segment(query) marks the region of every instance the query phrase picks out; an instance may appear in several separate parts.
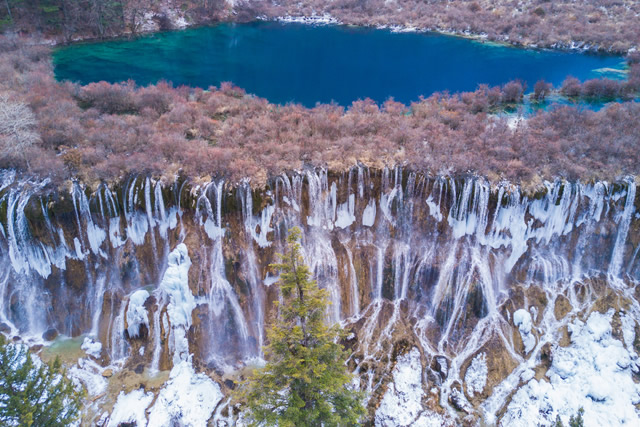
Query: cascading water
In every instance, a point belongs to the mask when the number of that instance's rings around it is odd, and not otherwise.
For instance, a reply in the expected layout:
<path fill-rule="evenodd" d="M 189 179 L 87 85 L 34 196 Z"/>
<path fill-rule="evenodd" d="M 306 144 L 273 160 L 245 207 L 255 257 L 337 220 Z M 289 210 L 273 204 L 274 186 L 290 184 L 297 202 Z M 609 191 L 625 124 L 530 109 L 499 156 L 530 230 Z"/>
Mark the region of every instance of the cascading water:
<path fill-rule="evenodd" d="M 68 335 L 90 334 L 103 343 L 105 362 L 135 357 L 131 350 L 136 348 L 151 371 L 170 368 L 175 350 L 167 347 L 169 294 L 161 290 L 177 246 L 189 252 L 188 287 L 193 297 L 192 317 L 182 329 L 189 342 L 189 351 L 208 368 L 227 371 L 260 356 L 277 289 L 271 285 L 278 277 L 268 266 L 284 248 L 288 228 L 302 227 L 304 256 L 320 286 L 329 290 L 331 302 L 326 318 L 353 330 L 350 365 L 359 376 L 361 387 L 372 395 L 392 368 L 398 342 L 412 343 L 429 363 L 430 374 L 442 389 L 439 400 L 442 407 L 471 405 L 458 388 L 471 358 L 478 367 L 491 358 L 486 346 L 498 346 L 517 366 L 526 366 L 550 336 L 538 335 L 530 352 L 524 355 L 512 337 L 513 321 L 508 304 L 524 304 L 538 324 L 550 330 L 567 324 L 555 319 L 552 306 L 560 297 L 568 300 L 574 312 L 588 306 L 598 292 L 596 281 L 604 279 L 632 301 L 627 309 L 638 320 L 640 312 L 632 290 L 640 277 L 636 183 L 631 177 L 615 183 L 549 182 L 530 195 L 506 181 L 493 185 L 478 177 L 431 177 L 397 168 L 374 171 L 360 166 L 337 176 L 325 170 L 311 170 L 274 177 L 264 189 L 252 189 L 247 181 L 235 187 L 218 180 L 199 186 L 181 180 L 166 184 L 147 177 L 133 177 L 121 187 L 100 186 L 93 194 L 76 182 L 68 195 L 50 190 L 48 181 L 17 180 L 13 171 L 0 172 L 0 320 L 13 333 L 36 337 L 51 326 Z M 154 290 L 146 338 L 125 335 L 127 297 L 144 286 Z M 482 408 L 489 418 L 500 410 L 517 381 L 518 368 L 498 386 Z M 539 289 L 550 309 L 533 300 L 533 288 Z"/>

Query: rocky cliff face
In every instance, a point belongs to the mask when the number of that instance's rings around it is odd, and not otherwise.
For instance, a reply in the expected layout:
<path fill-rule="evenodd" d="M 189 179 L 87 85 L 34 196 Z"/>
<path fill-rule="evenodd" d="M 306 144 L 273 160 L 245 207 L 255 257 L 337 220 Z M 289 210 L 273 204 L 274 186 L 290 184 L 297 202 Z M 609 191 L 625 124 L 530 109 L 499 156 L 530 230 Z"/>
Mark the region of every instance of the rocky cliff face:
<path fill-rule="evenodd" d="M 51 347 L 69 337 L 83 336 L 86 355 L 75 367 L 79 381 L 94 387 L 94 400 L 84 419 L 110 426 L 129 419 L 118 414 L 132 401 L 147 409 L 129 420 L 139 424 L 181 416 L 186 425 L 206 425 L 206 419 L 235 424 L 238 415 L 225 398 L 245 367 L 259 362 L 266 328 L 278 298 L 277 273 L 268 268 L 283 248 L 288 228 L 302 227 L 305 257 L 321 286 L 331 291 L 327 319 L 341 323 L 352 332 L 344 344 L 353 352 L 348 365 L 356 375 L 355 385 L 367 392 L 371 423 L 378 425 L 417 425 L 513 421 L 519 413 L 544 424 L 559 414 L 566 419 L 581 406 L 596 418 L 600 403 L 615 400 L 627 418 L 637 417 L 638 343 L 635 339 L 640 312 L 636 284 L 640 279 L 640 201 L 633 178 L 614 183 L 546 183 L 531 195 L 506 182 L 493 186 L 480 177 L 433 177 L 398 169 L 374 171 L 358 166 L 343 175 L 315 169 L 272 178 L 265 189 L 252 189 L 249 183 L 233 186 L 221 181 L 163 183 L 137 176 L 114 186 L 103 185 L 93 192 L 76 182 L 66 191 L 49 189 L 46 181 L 17 180 L 11 170 L 0 173 L 0 319 L 3 331 L 36 346 L 59 332 L 62 336 Z M 613 352 L 619 383 L 629 380 L 626 397 L 604 396 L 534 405 L 581 375 L 565 366 L 579 366 L 572 357 L 594 348 L 590 340 Z M 179 379 L 187 376 L 214 400 L 193 410 L 170 414 L 179 406 Z"/>

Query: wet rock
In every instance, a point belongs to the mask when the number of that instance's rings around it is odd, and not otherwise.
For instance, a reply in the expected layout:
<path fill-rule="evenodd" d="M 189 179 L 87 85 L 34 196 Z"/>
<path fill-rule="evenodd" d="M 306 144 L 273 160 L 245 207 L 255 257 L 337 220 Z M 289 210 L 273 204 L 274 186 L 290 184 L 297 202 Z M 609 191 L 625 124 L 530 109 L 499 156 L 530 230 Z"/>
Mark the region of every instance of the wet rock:
<path fill-rule="evenodd" d="M 144 371 L 144 364 L 140 364 L 135 367 L 134 372 L 137 374 L 142 374 Z"/>
<path fill-rule="evenodd" d="M 553 359 L 553 351 L 554 349 L 551 343 L 547 342 L 542 347 L 540 351 L 540 357 L 541 363 L 534 368 L 535 375 L 534 375 L 537 380 L 540 380 L 545 377 L 548 370 L 551 367 Z"/>
<path fill-rule="evenodd" d="M 459 382 L 455 381 L 452 385 L 451 392 L 449 398 L 449 400 L 453 407 L 462 412 L 467 414 L 472 413 L 473 409 L 471 405 L 467 400 L 464 395 L 462 391 L 462 387 Z"/>
<path fill-rule="evenodd" d="M 3 333 L 7 334 L 11 332 L 11 329 L 9 325 L 3 322 L 0 322 L 0 333 Z"/>
<path fill-rule="evenodd" d="M 51 328 L 49 329 L 43 333 L 42 338 L 47 341 L 53 341 L 59 334 L 56 328 Z"/>
<path fill-rule="evenodd" d="M 31 347 L 30 350 L 33 353 L 38 353 L 43 347 L 43 345 L 39 344 Z"/>
<path fill-rule="evenodd" d="M 224 382 L 224 384 L 228 389 L 233 390 L 234 390 L 236 386 L 234 382 L 235 381 L 229 380 L 231 379 L 226 379 Z"/>
<path fill-rule="evenodd" d="M 568 327 L 565 324 L 560 330 L 560 338 L 558 341 L 558 345 L 562 347 L 568 347 L 571 343 Z"/>
<path fill-rule="evenodd" d="M 75 290 L 78 291 L 82 291 L 87 283 L 87 274 L 85 269 L 85 265 L 82 261 L 73 259 L 66 259 L 66 268 L 64 271 L 64 278 L 67 284 Z"/>
<path fill-rule="evenodd" d="M 447 358 L 443 356 L 436 356 L 432 361 L 431 365 L 431 369 L 438 374 L 442 380 L 446 379 L 448 375 L 448 371 L 449 363 Z"/>
<path fill-rule="evenodd" d="M 102 376 L 106 378 L 108 378 L 112 376 L 113 374 L 113 370 L 111 369 L 106 369 L 102 372 Z"/>
<path fill-rule="evenodd" d="M 572 309 L 572 307 L 568 299 L 564 295 L 559 295 L 555 301 L 554 310 L 554 314 L 557 320 L 563 319 Z"/>

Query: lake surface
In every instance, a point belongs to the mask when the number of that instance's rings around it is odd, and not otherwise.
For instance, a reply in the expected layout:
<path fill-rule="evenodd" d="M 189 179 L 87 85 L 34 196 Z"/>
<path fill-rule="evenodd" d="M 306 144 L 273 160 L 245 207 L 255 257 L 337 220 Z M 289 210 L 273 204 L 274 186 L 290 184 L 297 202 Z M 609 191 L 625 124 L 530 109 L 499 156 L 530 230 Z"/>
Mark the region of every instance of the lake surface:
<path fill-rule="evenodd" d="M 381 102 L 391 97 L 406 104 L 438 91 L 458 92 L 475 90 L 479 84 L 500 85 L 516 78 L 526 82 L 530 91 L 540 78 L 558 86 L 569 74 L 582 80 L 603 76 L 608 68 L 622 68 L 622 57 L 583 54 L 575 52 L 520 49 L 432 33 L 394 33 L 390 31 L 342 26 L 315 26 L 269 22 L 247 24 L 221 24 L 217 26 L 154 34 L 136 39 L 74 45 L 58 49 L 54 54 L 55 74 L 58 79 L 76 81 L 84 84 L 102 80 L 116 82 L 132 79 L 141 85 L 167 80 L 176 85 L 186 85 L 206 88 L 228 80 L 252 93 L 276 103 L 297 102 L 307 106 L 334 101 L 342 105 L 350 105 L 354 100 L 368 98 Z"/>

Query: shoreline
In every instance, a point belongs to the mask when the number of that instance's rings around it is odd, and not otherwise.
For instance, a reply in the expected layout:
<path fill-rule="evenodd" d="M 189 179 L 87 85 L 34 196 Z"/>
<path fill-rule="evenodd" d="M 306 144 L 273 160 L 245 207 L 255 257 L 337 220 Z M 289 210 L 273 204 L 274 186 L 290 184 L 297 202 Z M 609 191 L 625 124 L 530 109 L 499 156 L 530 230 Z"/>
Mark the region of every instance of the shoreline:
<path fill-rule="evenodd" d="M 411 24 L 359 24 L 341 21 L 330 14 L 323 15 L 305 15 L 257 16 L 251 21 L 240 21 L 229 19 L 196 23 L 190 23 L 181 17 L 171 22 L 173 27 L 168 29 L 153 28 L 148 24 L 154 20 L 150 19 L 145 25 L 147 29 L 134 33 L 126 32 L 101 38 L 92 36 L 77 36 L 68 41 L 64 41 L 57 38 L 43 38 L 43 44 L 54 47 L 67 46 L 84 43 L 97 43 L 118 40 L 127 40 L 159 33 L 178 31 L 213 26 L 221 24 L 249 24 L 255 22 L 276 22 L 286 24 L 299 24 L 315 26 L 333 25 L 382 30 L 388 30 L 394 33 L 430 33 L 467 39 L 481 43 L 521 49 L 543 50 L 586 53 L 587 54 L 614 56 L 625 56 L 638 50 L 637 45 L 626 51 L 618 51 L 610 49 L 601 49 L 599 46 L 573 40 L 569 43 L 559 44 L 543 45 L 514 42 L 507 39 L 497 40 L 489 39 L 488 34 L 483 32 L 475 33 L 471 31 L 440 28 L 418 27 Z M 21 35 L 17 37 L 26 37 Z"/>

